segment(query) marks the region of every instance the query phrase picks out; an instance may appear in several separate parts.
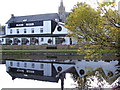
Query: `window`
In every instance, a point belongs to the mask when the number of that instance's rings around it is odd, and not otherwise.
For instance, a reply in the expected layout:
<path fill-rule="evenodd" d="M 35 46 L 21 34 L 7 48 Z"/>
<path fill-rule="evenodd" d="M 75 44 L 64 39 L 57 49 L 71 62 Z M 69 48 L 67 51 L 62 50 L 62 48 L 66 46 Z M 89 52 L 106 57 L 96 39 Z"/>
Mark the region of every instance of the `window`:
<path fill-rule="evenodd" d="M 44 68 L 44 64 L 40 64 L 40 68 L 43 69 Z"/>
<path fill-rule="evenodd" d="M 44 41 L 44 38 L 41 38 L 41 42 Z"/>
<path fill-rule="evenodd" d="M 26 33 L 26 29 L 24 29 L 24 33 Z"/>
<path fill-rule="evenodd" d="M 40 33 L 43 33 L 43 28 L 40 28 Z"/>
<path fill-rule="evenodd" d="M 31 31 L 31 33 L 34 33 L 34 28 L 32 28 Z"/>
<path fill-rule="evenodd" d="M 19 29 L 17 29 L 17 35 L 19 33 Z"/>
<path fill-rule="evenodd" d="M 33 64 L 32 62 L 32 68 L 36 67 L 35 66 L 34 62 Z"/>
<path fill-rule="evenodd" d="M 4 42 L 4 39 L 2 39 L 2 42 Z"/>
<path fill-rule="evenodd" d="M 12 29 L 10 29 L 10 34 L 12 34 Z"/>
<path fill-rule="evenodd" d="M 13 66 L 13 62 L 10 62 L 10 66 Z"/>
<path fill-rule="evenodd" d="M 17 61 L 17 67 L 21 66 L 20 65 L 19 61 L 18 63 Z"/>
<path fill-rule="evenodd" d="M 24 67 L 27 67 L 27 63 L 24 63 Z"/>

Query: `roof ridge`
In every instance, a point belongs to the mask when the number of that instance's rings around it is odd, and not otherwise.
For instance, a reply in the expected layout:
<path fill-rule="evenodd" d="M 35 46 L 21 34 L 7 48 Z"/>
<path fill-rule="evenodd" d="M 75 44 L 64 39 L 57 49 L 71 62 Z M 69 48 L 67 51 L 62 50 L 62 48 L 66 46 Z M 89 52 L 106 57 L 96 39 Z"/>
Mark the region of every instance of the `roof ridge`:
<path fill-rule="evenodd" d="M 43 20 L 41 21 L 46 20 L 52 20 L 59 19 L 59 14 L 57 13 L 46 13 L 44 14 L 39 14 L 31 15 L 19 16 L 15 16 L 10 18 L 7 23 L 18 22 L 23 22 L 23 20 L 32 21 L 39 21 Z"/>
<path fill-rule="evenodd" d="M 17 16 L 13 16 L 16 17 L 22 17 L 29 16 L 33 16 L 44 15 L 55 14 L 59 14 L 57 13 L 42 13 L 44 14 L 39 14 L 29 15 Z"/>

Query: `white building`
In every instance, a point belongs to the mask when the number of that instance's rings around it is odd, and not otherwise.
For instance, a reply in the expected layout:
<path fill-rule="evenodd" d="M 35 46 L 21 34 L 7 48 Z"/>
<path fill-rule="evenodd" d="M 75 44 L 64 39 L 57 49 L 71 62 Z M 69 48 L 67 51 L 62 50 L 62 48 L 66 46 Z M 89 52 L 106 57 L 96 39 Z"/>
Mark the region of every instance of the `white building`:
<path fill-rule="evenodd" d="M 63 1 L 61 0 L 60 6 L 58 10 L 59 10 L 58 13 L 40 14 L 36 15 L 22 16 L 14 16 L 12 13 L 11 17 L 6 24 L 6 36 L 1 39 L 2 44 L 13 45 L 45 45 L 43 44 L 50 45 L 55 45 L 59 44 L 64 45 L 77 44 L 77 41 L 76 41 L 71 38 L 66 36 L 68 33 L 68 29 L 64 27 L 64 25 L 59 23 L 64 23 L 66 18 L 68 14 L 69 13 L 65 12 L 65 7 L 63 5 Z"/>

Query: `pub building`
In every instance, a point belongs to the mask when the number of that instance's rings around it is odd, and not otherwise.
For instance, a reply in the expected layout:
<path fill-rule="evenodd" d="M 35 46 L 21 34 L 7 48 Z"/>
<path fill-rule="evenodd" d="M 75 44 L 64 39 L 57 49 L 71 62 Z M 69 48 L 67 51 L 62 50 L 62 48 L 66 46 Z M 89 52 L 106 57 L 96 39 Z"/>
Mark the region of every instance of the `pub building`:
<path fill-rule="evenodd" d="M 73 39 L 75 38 L 67 37 L 68 33 L 69 33 L 67 28 L 65 28 L 64 23 L 66 21 L 66 17 L 67 17 L 69 13 L 67 12 L 65 12 L 65 8 L 63 4 L 63 1 L 61 0 L 60 5 L 58 9 L 58 13 L 39 14 L 35 15 L 21 16 L 14 16 L 14 14 L 12 14 L 10 19 L 7 22 L 5 26 L 5 31 L 6 33 L 4 37 L 0 38 L 1 44 L 8 45 L 59 45 L 57 44 L 64 45 L 68 45 L 77 44 L 77 40 Z"/>

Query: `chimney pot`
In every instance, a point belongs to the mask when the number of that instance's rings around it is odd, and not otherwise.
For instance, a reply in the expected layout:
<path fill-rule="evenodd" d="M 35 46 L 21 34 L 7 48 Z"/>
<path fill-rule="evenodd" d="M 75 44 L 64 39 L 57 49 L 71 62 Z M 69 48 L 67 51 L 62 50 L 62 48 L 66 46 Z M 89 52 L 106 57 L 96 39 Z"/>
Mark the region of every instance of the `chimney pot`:
<path fill-rule="evenodd" d="M 11 17 L 14 17 L 14 14 L 11 14 Z"/>

